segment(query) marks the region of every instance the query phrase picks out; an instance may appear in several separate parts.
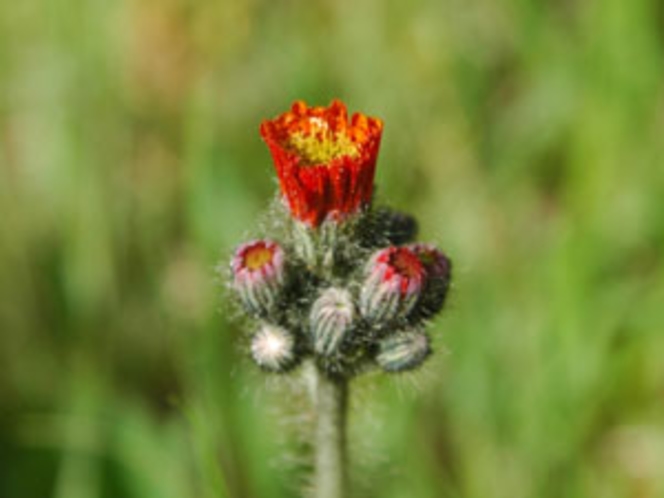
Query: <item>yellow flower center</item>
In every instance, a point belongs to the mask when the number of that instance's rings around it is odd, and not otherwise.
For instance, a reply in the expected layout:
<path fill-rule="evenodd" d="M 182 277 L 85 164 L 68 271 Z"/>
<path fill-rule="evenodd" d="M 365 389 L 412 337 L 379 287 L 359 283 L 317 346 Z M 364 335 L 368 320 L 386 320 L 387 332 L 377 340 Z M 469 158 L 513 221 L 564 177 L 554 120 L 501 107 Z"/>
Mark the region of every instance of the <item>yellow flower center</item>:
<path fill-rule="evenodd" d="M 289 135 L 286 144 L 287 148 L 297 153 L 301 159 L 300 165 L 314 165 L 327 164 L 335 158 L 343 156 L 356 157 L 359 153 L 357 146 L 346 133 L 340 131 L 336 132 L 330 129 L 326 121 L 317 117 L 311 117 L 308 121 L 308 125 L 305 130 L 295 132 Z"/>
<path fill-rule="evenodd" d="M 251 248 L 244 254 L 244 263 L 245 267 L 252 271 L 258 270 L 271 261 L 273 256 L 273 252 L 271 248 L 261 244 Z"/>

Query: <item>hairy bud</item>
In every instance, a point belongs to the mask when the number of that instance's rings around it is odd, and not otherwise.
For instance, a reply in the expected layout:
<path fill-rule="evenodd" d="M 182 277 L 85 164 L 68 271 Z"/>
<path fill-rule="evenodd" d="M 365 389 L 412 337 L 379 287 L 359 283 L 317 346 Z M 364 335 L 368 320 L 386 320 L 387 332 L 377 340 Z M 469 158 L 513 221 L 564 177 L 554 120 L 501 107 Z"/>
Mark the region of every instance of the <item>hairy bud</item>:
<path fill-rule="evenodd" d="M 414 315 L 418 318 L 426 319 L 430 318 L 436 314 L 443 308 L 450 284 L 451 276 L 451 261 L 445 254 L 434 246 L 429 244 L 413 244 L 408 247 L 417 255 L 425 270 L 426 274 L 426 283 L 420 301 L 414 311 Z"/>
<path fill-rule="evenodd" d="M 417 255 L 408 248 L 392 246 L 376 252 L 370 259 L 365 269 L 365 279 L 360 292 L 360 312 L 365 319 L 374 325 L 384 325 L 396 319 L 404 317 L 411 311 L 421 295 L 425 271 Z"/>
<path fill-rule="evenodd" d="M 258 316 L 266 316 L 274 309 L 278 302 L 279 295 L 284 286 L 285 278 L 285 255 L 283 249 L 275 242 L 268 240 L 257 240 L 243 244 L 237 249 L 231 262 L 231 266 L 233 277 L 233 287 L 248 312 Z"/>
<path fill-rule="evenodd" d="M 259 366 L 266 371 L 277 372 L 284 372 L 295 366 L 297 359 L 295 344 L 295 340 L 292 334 L 282 327 L 264 324 L 252 339 L 251 350 L 252 357 Z"/>
<path fill-rule="evenodd" d="M 387 208 L 378 208 L 374 214 L 374 219 L 375 229 L 381 236 L 387 238 L 390 244 L 398 245 L 413 241 L 417 237 L 418 227 L 417 220 L 412 216 L 408 214 Z"/>
<path fill-rule="evenodd" d="M 401 372 L 411 370 L 421 365 L 431 352 L 429 339 L 426 334 L 420 331 L 403 331 L 387 337 L 381 340 L 379 344 L 379 349 L 376 360 L 383 370 L 390 372 Z"/>
<path fill-rule="evenodd" d="M 313 304 L 310 315 L 310 322 L 314 351 L 324 356 L 332 356 L 337 352 L 341 344 L 352 328 L 355 315 L 355 307 L 349 290 L 331 287 L 324 290 Z"/>

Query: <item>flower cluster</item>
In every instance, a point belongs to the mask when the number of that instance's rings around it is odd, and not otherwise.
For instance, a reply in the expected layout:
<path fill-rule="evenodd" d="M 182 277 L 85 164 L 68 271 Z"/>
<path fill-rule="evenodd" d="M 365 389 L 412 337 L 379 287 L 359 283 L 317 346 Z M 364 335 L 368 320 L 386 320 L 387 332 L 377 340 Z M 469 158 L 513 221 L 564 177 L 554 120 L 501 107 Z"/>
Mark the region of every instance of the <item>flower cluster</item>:
<path fill-rule="evenodd" d="M 427 322 L 443 308 L 451 280 L 451 263 L 447 256 L 433 245 L 414 242 L 418 224 L 411 216 L 388 209 L 372 207 L 375 167 L 383 126 L 381 120 L 358 113 L 349 118 L 344 104 L 336 99 L 327 107 L 311 107 L 297 101 L 288 112 L 261 124 L 260 131 L 271 153 L 279 180 L 280 192 L 287 229 L 279 238 L 261 239 L 242 244 L 231 260 L 232 288 L 246 311 L 256 322 L 251 348 L 251 356 L 262 369 L 285 373 L 307 357 L 312 357 L 321 369 L 332 375 L 349 377 L 376 365 L 388 372 L 400 372 L 418 367 L 430 354 L 430 340 L 424 329 Z"/>

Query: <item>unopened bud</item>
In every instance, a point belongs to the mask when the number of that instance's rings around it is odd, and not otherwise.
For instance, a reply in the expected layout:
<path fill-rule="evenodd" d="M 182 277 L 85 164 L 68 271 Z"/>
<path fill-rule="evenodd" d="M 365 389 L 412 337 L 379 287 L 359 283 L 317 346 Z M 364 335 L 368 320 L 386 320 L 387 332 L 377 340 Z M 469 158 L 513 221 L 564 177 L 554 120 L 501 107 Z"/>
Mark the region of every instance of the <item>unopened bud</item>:
<path fill-rule="evenodd" d="M 363 317 L 373 324 L 382 325 L 405 316 L 410 312 L 420 296 L 422 290 L 424 275 L 424 269 L 417 255 L 407 248 L 393 246 L 376 252 L 370 259 L 365 270 L 366 277 L 360 292 L 360 311 Z"/>
<path fill-rule="evenodd" d="M 402 372 L 416 368 L 421 365 L 431 352 L 429 340 L 425 333 L 418 331 L 406 331 L 397 333 L 381 340 L 379 344 L 379 351 L 376 357 L 378 363 L 386 372 Z"/>
<path fill-rule="evenodd" d="M 386 238 L 391 244 L 398 245 L 406 243 L 414 240 L 417 234 L 418 226 L 416 219 L 408 214 L 387 208 L 378 208 L 374 214 L 374 220 L 375 228 L 379 236 Z"/>
<path fill-rule="evenodd" d="M 333 287 L 324 290 L 312 306 L 310 317 L 310 322 L 314 351 L 325 356 L 331 356 L 338 351 L 339 347 L 350 331 L 353 325 L 355 313 L 355 309 L 352 297 L 348 290 Z"/>
<path fill-rule="evenodd" d="M 243 244 L 236 251 L 231 263 L 231 267 L 233 275 L 233 286 L 243 304 L 249 313 L 259 316 L 264 316 L 271 312 L 276 306 L 280 292 L 284 285 L 285 277 L 284 272 L 285 255 L 283 249 L 275 242 L 268 240 L 258 240 Z"/>
<path fill-rule="evenodd" d="M 425 286 L 420 300 L 415 310 L 415 314 L 424 319 L 430 318 L 440 311 L 443 307 L 448 291 L 451 279 L 451 261 L 445 254 L 434 246 L 429 244 L 413 244 L 408 247 L 417 255 L 425 270 L 426 276 Z"/>
<path fill-rule="evenodd" d="M 273 372 L 284 372 L 295 366 L 297 359 L 295 348 L 295 340 L 292 334 L 282 327 L 264 324 L 258 332 L 253 336 L 251 347 L 251 353 L 254 360 L 262 369 Z"/>

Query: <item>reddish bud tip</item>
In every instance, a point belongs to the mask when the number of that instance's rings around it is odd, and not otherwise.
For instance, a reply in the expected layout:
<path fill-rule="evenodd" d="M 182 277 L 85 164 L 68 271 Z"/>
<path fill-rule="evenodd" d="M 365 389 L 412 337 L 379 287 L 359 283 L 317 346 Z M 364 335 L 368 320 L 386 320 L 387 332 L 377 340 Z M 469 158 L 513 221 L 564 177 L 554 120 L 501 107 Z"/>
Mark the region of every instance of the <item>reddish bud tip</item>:
<path fill-rule="evenodd" d="M 233 287 L 237 293 L 248 312 L 260 316 L 264 316 L 273 310 L 278 301 L 279 294 L 283 287 L 285 278 L 285 255 L 283 249 L 275 242 L 268 240 L 256 240 L 241 245 L 236 251 L 231 262 L 231 268 L 233 276 Z"/>
<path fill-rule="evenodd" d="M 408 248 L 392 246 L 377 252 L 370 258 L 365 270 L 366 277 L 360 293 L 360 310 L 363 316 L 371 322 L 378 324 L 384 324 L 398 318 L 403 317 L 409 313 L 417 301 L 421 293 L 425 274 L 424 268 L 416 254 Z"/>

